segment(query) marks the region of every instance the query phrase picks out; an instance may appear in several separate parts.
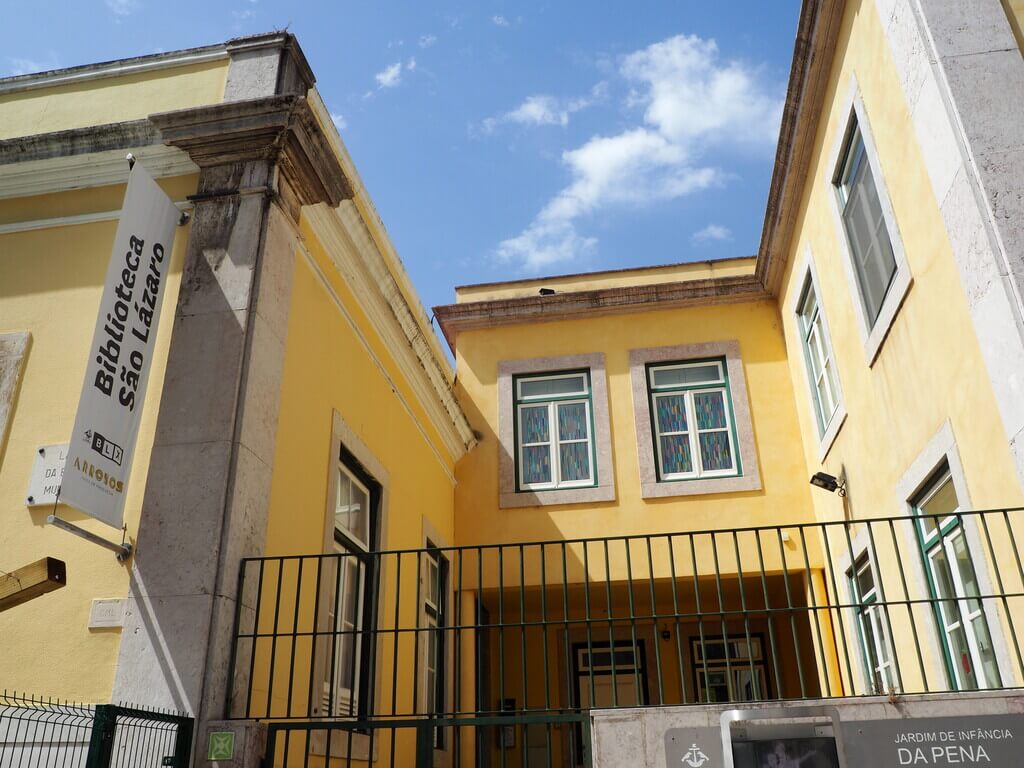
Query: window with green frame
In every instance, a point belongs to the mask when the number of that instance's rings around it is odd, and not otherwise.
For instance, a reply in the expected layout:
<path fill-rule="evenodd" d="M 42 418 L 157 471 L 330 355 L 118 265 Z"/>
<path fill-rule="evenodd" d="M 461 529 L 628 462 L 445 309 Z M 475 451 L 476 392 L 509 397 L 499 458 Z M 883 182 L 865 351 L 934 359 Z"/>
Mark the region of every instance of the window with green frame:
<path fill-rule="evenodd" d="M 882 694 L 898 690 L 887 611 L 878 604 L 878 593 L 874 568 L 869 553 L 864 551 L 847 574 L 856 612 L 858 637 L 860 641 L 862 656 L 873 693 Z"/>
<path fill-rule="evenodd" d="M 957 690 L 1001 687 L 1000 674 L 977 579 L 961 517 L 960 504 L 948 464 L 944 462 L 912 501 L 916 533 L 921 550 L 951 686 Z"/>
<path fill-rule="evenodd" d="M 646 368 L 648 394 L 659 482 L 735 476 L 741 475 L 741 470 L 727 369 L 724 357 L 704 360 L 649 364 Z"/>
<path fill-rule="evenodd" d="M 513 377 L 515 418 L 516 472 L 517 491 L 529 491 L 590 487 L 597 485 L 594 449 L 592 398 L 590 370 L 579 370 Z"/>

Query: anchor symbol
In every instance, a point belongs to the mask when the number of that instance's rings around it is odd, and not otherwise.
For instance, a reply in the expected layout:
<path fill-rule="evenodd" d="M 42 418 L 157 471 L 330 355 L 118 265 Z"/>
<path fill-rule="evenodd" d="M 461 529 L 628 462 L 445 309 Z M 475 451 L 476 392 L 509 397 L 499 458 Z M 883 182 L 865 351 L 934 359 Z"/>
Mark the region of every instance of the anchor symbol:
<path fill-rule="evenodd" d="M 695 743 L 684 755 L 681 761 L 692 768 L 699 768 L 705 764 L 709 759 L 706 754 L 701 751 Z"/>

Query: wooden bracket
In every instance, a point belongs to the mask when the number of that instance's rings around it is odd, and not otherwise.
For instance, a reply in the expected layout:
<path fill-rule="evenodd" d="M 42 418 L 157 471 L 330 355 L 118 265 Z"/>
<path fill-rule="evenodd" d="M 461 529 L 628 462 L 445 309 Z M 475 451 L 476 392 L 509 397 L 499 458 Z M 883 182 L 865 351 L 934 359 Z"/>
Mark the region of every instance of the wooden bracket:
<path fill-rule="evenodd" d="M 0 612 L 16 606 L 66 585 L 66 564 L 60 559 L 46 557 L 9 573 L 0 571 Z"/>

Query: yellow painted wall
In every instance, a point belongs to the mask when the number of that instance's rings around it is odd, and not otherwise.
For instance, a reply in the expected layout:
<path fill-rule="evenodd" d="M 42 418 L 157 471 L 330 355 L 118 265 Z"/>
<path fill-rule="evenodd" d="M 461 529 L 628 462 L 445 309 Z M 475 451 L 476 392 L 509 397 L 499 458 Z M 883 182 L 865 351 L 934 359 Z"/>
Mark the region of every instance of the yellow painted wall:
<path fill-rule="evenodd" d="M 0 569 L 11 570 L 49 555 L 67 562 L 68 586 L 0 614 L 0 677 L 7 688 L 98 703 L 110 700 L 120 634 L 118 629 L 88 630 L 89 614 L 93 598 L 125 597 L 128 590 L 128 567 L 116 562 L 112 552 L 44 524 L 53 507 L 27 509 L 24 500 L 38 446 L 69 442 L 117 222 L 113 221 L 0 234 L 0 332 L 31 330 L 32 342 L 12 416 L 6 448 L 0 447 L 0 505 L 6 516 L 0 531 Z M 125 507 L 129 537 L 135 537 L 145 485 L 189 227 L 177 231 L 149 385 Z M 0 221 L 7 222 L 77 213 L 118 209 L 124 193 L 124 185 L 82 192 L 0 202 Z M 108 539 L 120 539 L 119 532 L 62 505 L 57 514 Z M 178 201 L 196 190 L 196 175 L 161 181 L 168 195 Z M 73 660 L 74 674 L 63 660 Z"/>
<path fill-rule="evenodd" d="M 460 332 L 456 352 L 460 400 L 472 425 L 484 434 L 480 444 L 458 465 L 456 497 L 458 543 L 471 543 L 609 536 L 769 524 L 811 519 L 812 510 L 786 351 L 772 300 L 730 305 L 697 307 Z M 630 349 L 738 339 L 748 390 L 763 491 L 645 500 L 641 498 L 633 400 L 628 356 Z M 497 377 L 499 361 L 596 352 L 605 353 L 617 499 L 612 502 L 498 510 L 498 422 Z"/>
<path fill-rule="evenodd" d="M 51 87 L 37 88 L 0 95 L 0 109 L 5 117 L 0 124 L 0 139 L 145 118 L 152 113 L 218 103 L 222 100 L 229 62 L 225 59 L 186 66 L 146 71 L 114 77 L 106 77 Z"/>
<path fill-rule="evenodd" d="M 806 460 L 811 472 L 818 470 L 818 437 L 793 306 L 804 276 L 795 271 L 809 247 L 813 256 L 845 405 L 849 415 L 821 468 L 837 476 L 844 468 L 849 478 L 848 509 L 854 517 L 900 516 L 908 511 L 895 492 L 899 480 L 948 418 L 956 439 L 974 508 L 1019 506 L 1024 500 L 938 204 L 935 199 L 894 63 L 873 3 L 862 0 L 847 5 L 815 147 L 779 299 Z M 847 115 L 844 110 L 852 75 L 857 78 L 885 182 L 914 281 L 873 366 L 866 362 L 840 241 L 842 236 L 832 211 L 830 155 L 838 133 L 845 129 Z M 839 497 L 819 491 L 811 495 L 818 517 L 828 520 L 842 519 L 843 507 Z M 901 595 L 896 581 L 890 584 L 890 595 Z M 904 557 L 921 557 L 911 546 Z M 898 573 L 889 561 L 892 579 Z"/>
<path fill-rule="evenodd" d="M 266 546 L 267 556 L 324 552 L 329 468 L 334 460 L 331 443 L 334 410 L 352 428 L 386 470 L 386 516 L 380 543 L 382 549 L 415 548 L 424 546 L 424 517 L 446 544 L 454 541 L 454 458 L 449 454 L 374 326 L 308 226 L 301 227 L 309 255 L 297 253 L 286 347 Z M 404 559 L 399 585 L 393 558 L 388 559 L 384 568 L 380 626 L 394 626 L 396 594 L 401 590 L 400 625 L 415 626 L 418 613 L 415 559 Z M 405 635 L 399 654 L 399 711 L 408 712 L 411 705 L 413 656 L 412 635 Z M 381 668 L 378 711 L 390 711 L 393 649 L 389 636 L 378 651 Z M 308 691 L 309 647 L 298 648 L 297 669 L 307 670 L 297 677 L 292 701 L 304 707 Z M 285 705 L 288 665 L 278 665 L 272 698 L 278 707 Z M 267 698 L 265 665 L 270 662 L 264 653 L 257 662 L 257 697 Z M 294 599 L 286 596 L 282 615 L 289 615 Z M 303 621 L 309 621 L 311 613 L 302 606 Z M 266 625 L 273 617 L 262 616 L 261 627 Z"/>

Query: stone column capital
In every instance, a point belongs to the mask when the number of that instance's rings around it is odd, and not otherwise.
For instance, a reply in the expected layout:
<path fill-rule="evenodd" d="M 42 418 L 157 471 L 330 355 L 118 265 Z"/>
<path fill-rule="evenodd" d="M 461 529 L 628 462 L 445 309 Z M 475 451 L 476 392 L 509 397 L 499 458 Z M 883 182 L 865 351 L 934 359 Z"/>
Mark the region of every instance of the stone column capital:
<path fill-rule="evenodd" d="M 255 161 L 266 161 L 276 165 L 295 194 L 300 205 L 310 205 L 325 202 L 334 207 L 353 196 L 352 186 L 304 96 L 290 94 L 219 103 L 215 105 L 153 114 L 148 119 L 161 133 L 164 143 L 187 152 L 194 163 L 203 169 Z"/>

